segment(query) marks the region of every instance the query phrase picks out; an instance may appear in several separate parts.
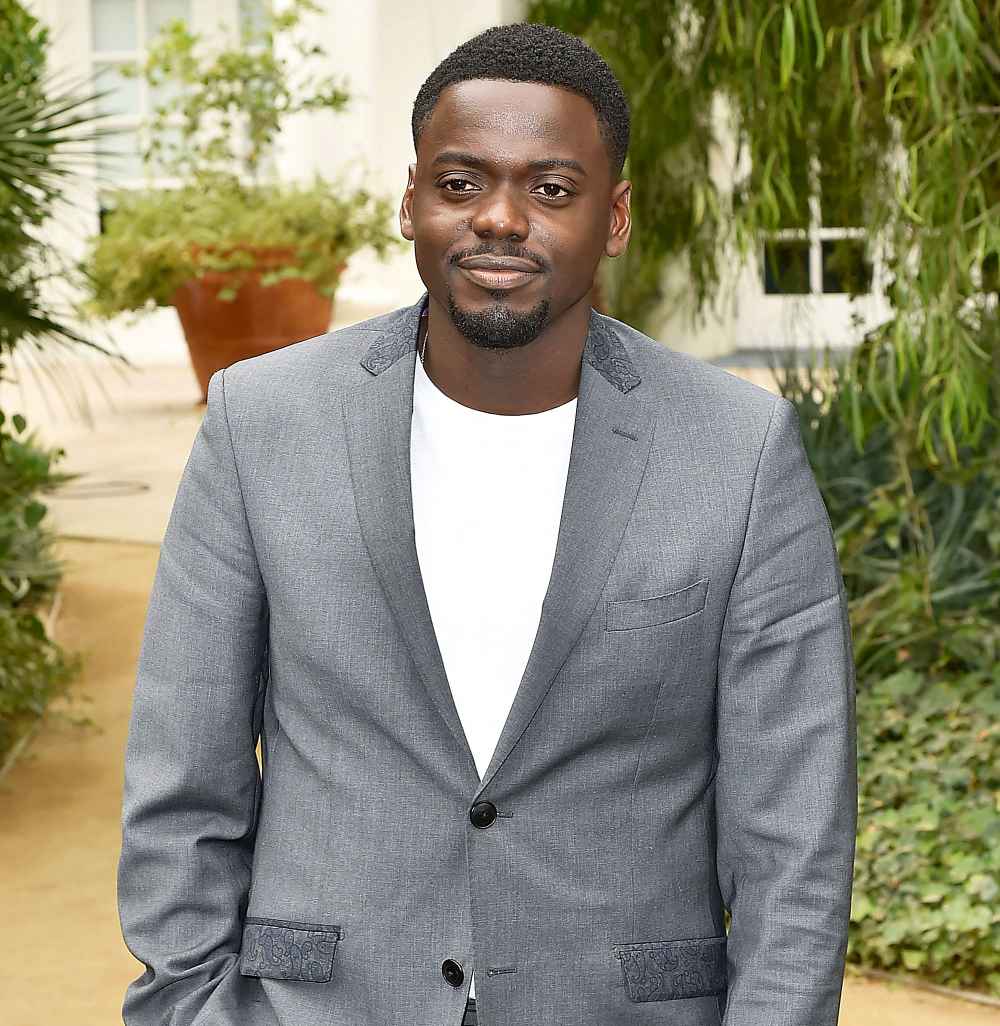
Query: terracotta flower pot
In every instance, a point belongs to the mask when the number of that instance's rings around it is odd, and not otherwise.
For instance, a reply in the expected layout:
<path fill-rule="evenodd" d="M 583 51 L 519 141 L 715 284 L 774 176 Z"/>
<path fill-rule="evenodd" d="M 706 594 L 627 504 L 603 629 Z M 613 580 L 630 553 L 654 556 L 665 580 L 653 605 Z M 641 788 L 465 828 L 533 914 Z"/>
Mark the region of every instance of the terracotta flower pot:
<path fill-rule="evenodd" d="M 261 273 L 287 262 L 294 252 L 291 248 L 245 246 L 257 260 L 253 268 L 228 271 L 211 271 L 180 286 L 171 298 L 184 332 L 192 364 L 202 393 L 201 402 L 206 402 L 209 379 L 214 372 L 243 359 L 278 349 L 328 331 L 333 315 L 333 298 L 322 295 L 310 281 L 289 277 L 267 287 L 260 283 Z M 240 289 L 233 301 L 220 300 L 217 293 L 224 288 Z M 343 262 L 338 269 L 341 274 L 347 264 Z"/>

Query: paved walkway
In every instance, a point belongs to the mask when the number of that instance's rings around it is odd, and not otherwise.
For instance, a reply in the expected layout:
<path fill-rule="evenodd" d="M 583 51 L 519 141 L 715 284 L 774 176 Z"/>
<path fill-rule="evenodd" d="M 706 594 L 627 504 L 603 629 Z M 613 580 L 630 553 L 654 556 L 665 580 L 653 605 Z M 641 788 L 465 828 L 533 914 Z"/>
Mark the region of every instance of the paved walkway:
<path fill-rule="evenodd" d="M 24 411 L 48 443 L 63 445 L 70 456 L 61 469 L 83 470 L 87 475 L 50 502 L 53 522 L 60 533 L 56 554 L 67 562 L 55 635 L 63 647 L 82 652 L 86 666 L 69 699 L 58 701 L 22 756 L 0 782 L 0 926 L 0 1021 L 5 1026 L 111 1026 L 119 1022 L 124 987 L 144 970 L 123 945 L 117 914 L 115 879 L 119 851 L 122 761 L 141 635 L 159 544 L 183 465 L 203 413 L 190 369 L 183 367 L 147 367 L 121 380 L 106 368 L 97 371 L 111 401 L 94 399 L 94 425 L 88 428 L 55 407 L 47 411 L 39 393 L 26 389 L 19 403 L 0 385 L 0 403 L 9 413 Z M 896 985 L 849 978 L 845 987 L 841 1026 L 1000 1026 L 1000 1011 Z M 75 726 L 67 717 L 91 717 L 93 726 Z"/>

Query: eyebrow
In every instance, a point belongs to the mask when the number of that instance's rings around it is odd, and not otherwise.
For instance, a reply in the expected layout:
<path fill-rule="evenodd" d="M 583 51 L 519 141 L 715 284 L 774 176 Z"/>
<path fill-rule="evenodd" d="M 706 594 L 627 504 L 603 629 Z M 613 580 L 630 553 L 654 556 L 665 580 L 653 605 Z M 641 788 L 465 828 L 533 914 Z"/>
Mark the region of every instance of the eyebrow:
<path fill-rule="evenodd" d="M 488 168 L 491 163 L 471 153 L 458 151 L 444 151 L 436 156 L 431 166 L 443 163 L 459 163 L 480 168 Z M 585 168 L 578 161 L 567 158 L 547 158 L 528 162 L 526 166 L 529 170 L 549 170 L 557 168 L 566 168 L 574 170 L 585 176 L 587 175 Z"/>

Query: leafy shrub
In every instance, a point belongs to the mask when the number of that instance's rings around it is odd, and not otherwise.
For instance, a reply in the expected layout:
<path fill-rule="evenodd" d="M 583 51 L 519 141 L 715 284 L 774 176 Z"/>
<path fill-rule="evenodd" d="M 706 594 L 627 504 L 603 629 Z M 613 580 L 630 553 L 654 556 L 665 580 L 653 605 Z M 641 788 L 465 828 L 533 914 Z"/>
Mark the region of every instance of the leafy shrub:
<path fill-rule="evenodd" d="M 70 169 L 63 161 L 65 142 L 92 142 L 98 133 L 81 108 L 95 97 L 60 85 L 54 88 L 46 70 L 48 30 L 16 0 L 0 0 L 0 195 L 0 380 L 4 380 L 5 359 L 22 346 L 85 345 L 111 356 L 98 344 L 82 338 L 43 299 L 43 280 L 65 270 L 36 229 L 45 223 L 64 187 Z M 36 613 L 52 595 L 62 574 L 62 566 L 48 552 L 53 539 L 44 522 L 47 509 L 37 496 L 78 475 L 53 472 L 53 466 L 64 454 L 63 449 L 49 450 L 38 444 L 21 415 L 7 416 L 0 409 L 0 764 L 25 729 L 42 715 L 47 703 L 80 671 L 80 656 L 66 654 L 45 634 L 45 625 Z"/>
<path fill-rule="evenodd" d="M 1000 666 L 945 680 L 934 680 L 906 668 L 884 679 L 867 681 L 858 696 L 860 790 L 857 853 L 848 958 L 852 962 L 889 969 L 914 971 L 946 985 L 1000 991 L 1000 716 Z"/>
<path fill-rule="evenodd" d="M 846 588 L 850 597 L 859 688 L 890 675 L 903 666 L 934 678 L 988 669 L 1000 661 L 1000 425 L 987 423 L 977 439 L 960 439 L 956 465 L 933 463 L 917 441 L 916 423 L 921 413 L 919 381 L 912 372 L 895 372 L 900 396 L 908 411 L 899 424 L 888 421 L 871 391 L 859 379 L 856 367 L 879 341 L 875 337 L 838 367 L 828 358 L 820 369 L 811 358 L 801 367 L 795 354 L 774 370 L 781 391 L 798 409 L 804 444 L 834 525 Z M 1000 339 L 991 325 L 979 342 L 1000 354 Z M 856 420 L 862 424 L 865 439 L 859 452 L 851 431 Z M 1000 358 L 993 402 L 1000 406 Z"/>
<path fill-rule="evenodd" d="M 975 443 L 961 443 L 959 465 L 933 464 L 916 441 L 915 415 L 903 418 L 903 431 L 885 421 L 876 396 L 859 384 L 855 364 L 875 356 L 883 333 L 878 332 L 839 366 L 826 355 L 821 367 L 794 354 L 774 370 L 782 394 L 797 406 L 804 445 L 831 516 L 849 601 L 856 661 L 859 768 L 859 826 L 848 959 L 855 964 L 919 974 L 940 984 L 1000 994 L 1000 563 L 1000 430 L 989 424 Z M 864 443 L 859 453 L 851 432 L 856 417 L 862 420 Z M 904 373 L 896 379 L 901 397 L 918 390 Z M 984 332 L 986 346 L 996 337 Z"/>
<path fill-rule="evenodd" d="M 82 665 L 79 653 L 67 654 L 46 635 L 43 622 L 33 612 L 0 608 L 0 766 L 18 740 L 44 713 L 50 701 L 67 690 L 68 685 L 77 675 Z"/>
<path fill-rule="evenodd" d="M 8 419 L 0 410 L 0 762 L 28 725 L 42 715 L 49 700 L 62 691 L 78 672 L 82 663 L 78 654 L 67 655 L 45 634 L 45 627 L 35 612 L 50 598 L 62 574 L 61 564 L 49 554 L 53 537 L 43 523 L 47 507 L 37 499 L 37 494 L 79 475 L 53 472 L 52 463 L 64 455 L 63 449 L 45 450 L 27 433 L 25 420 L 18 414 Z"/>
<path fill-rule="evenodd" d="M 92 295 L 89 311 L 105 316 L 169 304 L 178 286 L 206 271 L 252 267 L 255 259 L 245 247 L 291 247 L 296 255 L 273 273 L 260 276 L 264 286 L 287 276 L 311 280 L 322 293 L 333 295 L 345 261 L 354 251 L 369 245 L 381 258 L 397 240 L 389 228 L 392 204 L 361 189 L 349 191 L 332 182 L 316 179 L 310 186 L 290 183 L 246 184 L 231 176 L 206 175 L 196 182 L 178 189 L 124 190 L 116 195 L 102 234 L 92 240 L 91 250 L 80 267 L 89 278 Z"/>
<path fill-rule="evenodd" d="M 170 88 L 149 121 L 143 156 L 146 170 L 178 183 L 176 187 L 152 187 L 141 190 L 119 189 L 105 200 L 112 211 L 79 268 L 90 281 L 89 312 L 103 316 L 170 305 L 178 286 L 207 272 L 254 268 L 256 248 L 278 249 L 259 281 L 266 286 L 290 277 L 311 281 L 320 293 L 332 297 L 348 257 L 367 246 L 382 260 L 403 243 L 393 227 L 394 201 L 348 185 L 340 175 L 326 179 L 316 175 L 310 185 L 287 184 L 265 173 L 279 131 L 291 115 L 312 111 L 340 112 L 349 102 L 351 94 L 327 71 L 330 56 L 314 39 L 302 35 L 302 16 L 319 10 L 313 0 L 292 0 L 281 13 L 269 8 L 258 29 L 248 29 L 238 44 L 220 47 L 178 19 L 166 23 L 152 40 L 144 63 L 123 66 L 123 74 L 143 77 L 151 89 Z M 240 282 L 219 290 L 219 300 L 236 300 Z"/>

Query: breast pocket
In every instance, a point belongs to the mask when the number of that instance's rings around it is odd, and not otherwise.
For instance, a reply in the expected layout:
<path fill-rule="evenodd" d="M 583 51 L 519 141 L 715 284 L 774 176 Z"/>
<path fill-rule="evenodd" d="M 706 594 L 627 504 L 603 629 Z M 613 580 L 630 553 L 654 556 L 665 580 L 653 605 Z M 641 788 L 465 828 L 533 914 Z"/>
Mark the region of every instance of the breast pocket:
<path fill-rule="evenodd" d="M 707 601 L 709 578 L 703 578 L 683 588 L 657 596 L 610 600 L 606 601 L 606 618 L 605 629 L 609 631 L 631 630 L 668 623 L 703 612 Z"/>

